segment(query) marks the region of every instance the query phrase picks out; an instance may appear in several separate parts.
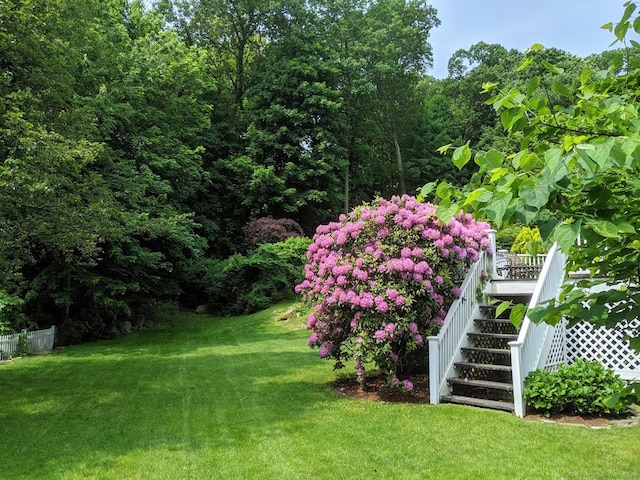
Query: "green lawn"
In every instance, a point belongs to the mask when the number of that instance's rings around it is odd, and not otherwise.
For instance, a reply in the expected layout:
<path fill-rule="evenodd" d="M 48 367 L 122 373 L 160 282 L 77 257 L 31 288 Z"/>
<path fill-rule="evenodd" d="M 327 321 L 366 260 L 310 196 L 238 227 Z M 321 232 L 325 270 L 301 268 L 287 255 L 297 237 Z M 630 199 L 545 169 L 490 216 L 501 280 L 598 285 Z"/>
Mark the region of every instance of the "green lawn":
<path fill-rule="evenodd" d="M 338 398 L 329 385 L 336 376 L 330 363 L 321 361 L 306 345 L 307 332 L 301 328 L 304 319 L 278 320 L 288 303 L 259 314 L 231 319 L 179 314 L 166 326 L 117 339 L 62 349 L 49 356 L 23 358 L 0 366 L 0 479 L 70 479 L 264 479 L 455 479 L 640 478 L 640 427 L 599 430 L 522 420 L 506 413 L 449 405 L 388 404 Z"/>

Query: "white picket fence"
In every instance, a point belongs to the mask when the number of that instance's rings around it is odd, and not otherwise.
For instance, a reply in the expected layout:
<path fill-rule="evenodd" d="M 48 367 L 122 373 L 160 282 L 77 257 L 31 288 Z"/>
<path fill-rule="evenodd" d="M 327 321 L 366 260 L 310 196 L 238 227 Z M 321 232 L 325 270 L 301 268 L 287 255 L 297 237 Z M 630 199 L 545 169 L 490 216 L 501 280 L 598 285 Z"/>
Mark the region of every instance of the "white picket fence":
<path fill-rule="evenodd" d="M 55 333 L 55 326 L 53 326 L 48 329 L 28 332 L 25 330 L 22 334 L 0 335 L 0 350 L 5 354 L 13 355 L 18 349 L 18 344 L 20 336 L 26 333 L 28 340 L 30 349 L 30 353 L 38 354 L 51 352 L 53 349 Z"/>

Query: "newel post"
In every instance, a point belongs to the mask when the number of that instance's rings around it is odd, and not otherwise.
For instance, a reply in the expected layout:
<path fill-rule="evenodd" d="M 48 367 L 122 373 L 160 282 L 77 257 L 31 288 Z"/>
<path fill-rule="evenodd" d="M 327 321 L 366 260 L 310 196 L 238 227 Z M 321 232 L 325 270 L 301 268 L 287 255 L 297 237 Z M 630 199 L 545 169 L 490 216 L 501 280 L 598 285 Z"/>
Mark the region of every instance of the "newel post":
<path fill-rule="evenodd" d="M 494 279 L 498 278 L 497 274 L 496 257 L 497 259 L 496 240 L 496 236 L 497 230 L 491 229 L 487 231 L 490 243 L 489 248 L 490 256 L 489 254 L 490 261 L 491 271 L 490 269 L 491 274 L 491 278 Z"/>
<path fill-rule="evenodd" d="M 524 398 L 524 381 L 522 373 L 522 344 L 514 341 L 509 343 L 511 352 L 512 372 L 513 390 L 514 408 L 516 416 L 522 418 L 526 415 L 526 406 Z"/>
<path fill-rule="evenodd" d="M 439 348 L 439 340 L 438 336 L 428 336 L 429 356 L 429 386 L 430 404 L 436 405 L 440 403 L 440 389 L 439 385 L 440 381 Z"/>

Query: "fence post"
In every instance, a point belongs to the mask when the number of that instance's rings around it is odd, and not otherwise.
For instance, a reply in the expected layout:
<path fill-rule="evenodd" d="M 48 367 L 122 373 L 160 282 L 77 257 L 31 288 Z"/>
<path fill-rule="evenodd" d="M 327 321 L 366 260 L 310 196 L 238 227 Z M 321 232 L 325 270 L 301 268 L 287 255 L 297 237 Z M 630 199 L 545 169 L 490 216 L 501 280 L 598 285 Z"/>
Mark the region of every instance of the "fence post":
<path fill-rule="evenodd" d="M 440 403 L 440 398 L 439 385 L 440 381 L 439 348 L 439 340 L 438 336 L 428 336 L 429 354 L 429 384 L 430 404 L 436 405 Z"/>
<path fill-rule="evenodd" d="M 496 260 L 497 256 L 496 237 L 497 230 L 491 229 L 487 231 L 490 243 L 489 247 L 489 251 L 491 252 L 490 258 L 491 276 L 492 279 L 498 279 L 497 273 L 497 269 Z"/>

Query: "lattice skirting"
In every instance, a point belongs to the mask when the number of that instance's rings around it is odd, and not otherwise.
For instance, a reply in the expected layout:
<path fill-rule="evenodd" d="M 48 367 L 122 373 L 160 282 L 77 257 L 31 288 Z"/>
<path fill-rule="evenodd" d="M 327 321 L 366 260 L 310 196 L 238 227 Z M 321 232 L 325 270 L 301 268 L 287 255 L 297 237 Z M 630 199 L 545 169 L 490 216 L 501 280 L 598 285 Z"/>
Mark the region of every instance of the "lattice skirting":
<path fill-rule="evenodd" d="M 604 366 L 615 371 L 625 380 L 640 380 L 640 355 L 630 348 L 628 341 L 622 340 L 626 332 L 630 333 L 640 326 L 640 320 L 637 319 L 615 330 L 603 327 L 595 327 L 591 324 L 582 322 L 568 329 L 562 326 L 556 330 L 556 335 L 560 329 L 566 330 L 566 342 L 564 346 L 564 353 L 566 357 L 566 362 L 570 363 L 577 359 L 592 360 L 597 360 Z M 556 367 L 559 363 L 555 358 L 559 358 L 557 351 L 553 360 L 550 352 L 547 366 L 555 362 Z"/>
<path fill-rule="evenodd" d="M 567 340 L 566 320 L 564 320 L 556 326 L 549 353 L 548 352 L 547 362 L 544 369 L 555 371 L 559 365 L 567 363 L 567 346 L 568 338 Z"/>

